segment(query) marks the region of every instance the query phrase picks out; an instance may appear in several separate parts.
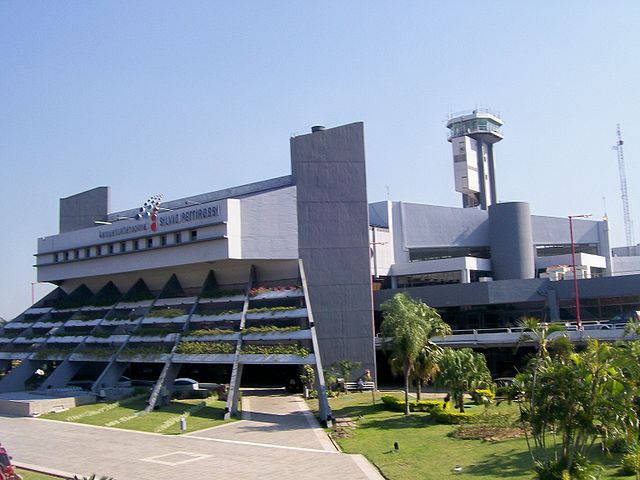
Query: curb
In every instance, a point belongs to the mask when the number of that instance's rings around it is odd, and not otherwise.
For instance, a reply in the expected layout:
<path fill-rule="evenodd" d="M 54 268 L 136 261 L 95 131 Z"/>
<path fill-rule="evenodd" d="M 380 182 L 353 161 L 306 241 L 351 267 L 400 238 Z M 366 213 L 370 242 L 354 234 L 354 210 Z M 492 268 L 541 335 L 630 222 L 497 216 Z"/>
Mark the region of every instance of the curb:
<path fill-rule="evenodd" d="M 23 470 L 48 475 L 50 476 L 67 480 L 71 479 L 79 475 L 71 473 L 62 471 L 29 464 L 24 463 L 20 462 L 13 462 L 14 466 Z"/>

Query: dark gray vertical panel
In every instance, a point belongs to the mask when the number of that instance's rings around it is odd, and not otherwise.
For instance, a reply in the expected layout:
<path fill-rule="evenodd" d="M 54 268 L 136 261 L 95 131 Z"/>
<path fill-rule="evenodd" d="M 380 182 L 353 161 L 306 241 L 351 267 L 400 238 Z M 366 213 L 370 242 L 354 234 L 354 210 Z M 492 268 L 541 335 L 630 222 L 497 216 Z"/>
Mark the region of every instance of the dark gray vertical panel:
<path fill-rule="evenodd" d="M 91 227 L 95 226 L 94 220 L 106 221 L 109 208 L 109 199 L 110 191 L 109 187 L 96 187 L 96 188 L 68 197 L 60 199 L 60 215 L 59 232 L 63 233 Z"/>
<path fill-rule="evenodd" d="M 493 275 L 496 280 L 520 279 L 535 278 L 534 254 L 529 203 L 524 202 L 508 202 L 489 206 L 489 220 L 491 255 Z"/>
<path fill-rule="evenodd" d="M 299 257 L 303 260 L 323 363 L 327 367 L 336 360 L 347 359 L 362 362 L 363 367 L 374 371 L 375 365 L 368 229 L 368 212 L 363 127 L 360 122 L 291 138 L 292 172 L 297 191 Z M 340 292 L 350 292 L 346 296 Z"/>

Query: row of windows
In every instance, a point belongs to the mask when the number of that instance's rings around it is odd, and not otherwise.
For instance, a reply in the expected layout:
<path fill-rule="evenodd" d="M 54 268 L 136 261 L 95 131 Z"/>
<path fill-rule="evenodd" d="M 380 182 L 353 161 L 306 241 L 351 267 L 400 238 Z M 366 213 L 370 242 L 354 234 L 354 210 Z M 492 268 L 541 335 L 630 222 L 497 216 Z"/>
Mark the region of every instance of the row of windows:
<path fill-rule="evenodd" d="M 163 235 L 142 239 L 138 239 L 103 245 L 54 253 L 54 262 L 70 261 L 82 259 L 100 257 L 106 255 L 136 251 L 158 247 L 163 247 L 172 244 L 179 244 L 185 241 L 196 241 L 198 236 L 198 230 L 190 230 L 187 235 L 183 235 L 187 232 L 179 232 L 172 234 L 171 238 L 167 235 Z"/>

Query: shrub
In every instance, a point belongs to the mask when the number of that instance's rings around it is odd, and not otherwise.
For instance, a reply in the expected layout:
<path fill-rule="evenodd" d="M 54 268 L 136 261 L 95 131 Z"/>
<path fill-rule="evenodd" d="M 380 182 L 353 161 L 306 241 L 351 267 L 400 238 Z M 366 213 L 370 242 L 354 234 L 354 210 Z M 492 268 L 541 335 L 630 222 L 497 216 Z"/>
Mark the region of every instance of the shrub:
<path fill-rule="evenodd" d="M 443 402 L 439 400 L 411 400 L 409 404 L 410 411 L 427 412 L 431 412 L 438 408 L 443 409 Z M 386 408 L 393 411 L 404 412 L 405 408 L 405 401 L 392 396 L 383 396 L 381 399 Z"/>
<path fill-rule="evenodd" d="M 455 411 L 448 411 L 439 407 L 431 410 L 430 415 L 436 422 L 444 424 L 458 424 L 467 422 L 473 418 L 474 414 L 468 413 L 463 413 Z"/>
<path fill-rule="evenodd" d="M 494 400 L 495 396 L 494 392 L 489 389 L 475 389 L 472 393 L 472 397 L 475 403 L 479 405 L 485 405 L 492 402 Z"/>
<path fill-rule="evenodd" d="M 621 469 L 625 475 L 637 475 L 640 471 L 640 446 L 638 442 L 634 442 L 626 448 L 626 452 L 623 456 L 621 460 Z"/>

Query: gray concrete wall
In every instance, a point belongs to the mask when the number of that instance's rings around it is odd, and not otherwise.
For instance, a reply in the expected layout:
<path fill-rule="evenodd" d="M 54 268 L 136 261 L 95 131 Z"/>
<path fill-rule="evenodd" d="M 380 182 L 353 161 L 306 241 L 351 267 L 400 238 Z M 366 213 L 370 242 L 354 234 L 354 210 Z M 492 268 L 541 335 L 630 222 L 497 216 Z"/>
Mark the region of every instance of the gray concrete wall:
<path fill-rule="evenodd" d="M 311 304 L 314 314 L 323 366 L 328 367 L 336 360 L 347 359 L 362 362 L 363 367 L 374 371 L 375 365 L 368 228 L 368 214 L 363 127 L 361 122 L 291 138 L 292 173 L 297 189 L 298 243 L 300 257 L 304 262 Z"/>
<path fill-rule="evenodd" d="M 535 278 L 534 248 L 532 237 L 532 231 L 529 204 L 524 202 L 508 202 L 489 206 L 489 224 L 492 270 L 494 279 L 499 280 Z"/>
<path fill-rule="evenodd" d="M 94 220 L 106 221 L 109 209 L 110 193 L 110 187 L 96 187 L 96 188 L 64 198 L 60 198 L 60 211 L 59 232 L 61 233 L 73 231 L 85 228 L 94 227 Z"/>
<path fill-rule="evenodd" d="M 470 306 L 517 303 L 533 301 L 543 301 L 548 298 L 550 292 L 554 290 L 554 301 L 575 299 L 572 280 L 554 281 L 537 279 L 507 280 L 480 283 L 443 285 L 408 288 L 403 290 L 394 289 L 382 290 L 374 292 L 374 302 L 377 310 L 384 301 L 400 291 L 405 291 L 415 298 L 420 299 L 429 305 L 437 308 L 453 306 Z M 640 295 L 640 274 L 626 276 L 614 277 L 606 277 L 578 280 L 580 299 L 599 298 Z"/>
<path fill-rule="evenodd" d="M 242 258 L 247 259 L 298 259 L 297 213 L 296 192 L 296 187 L 288 187 L 246 197 L 241 199 L 241 226 Z"/>

